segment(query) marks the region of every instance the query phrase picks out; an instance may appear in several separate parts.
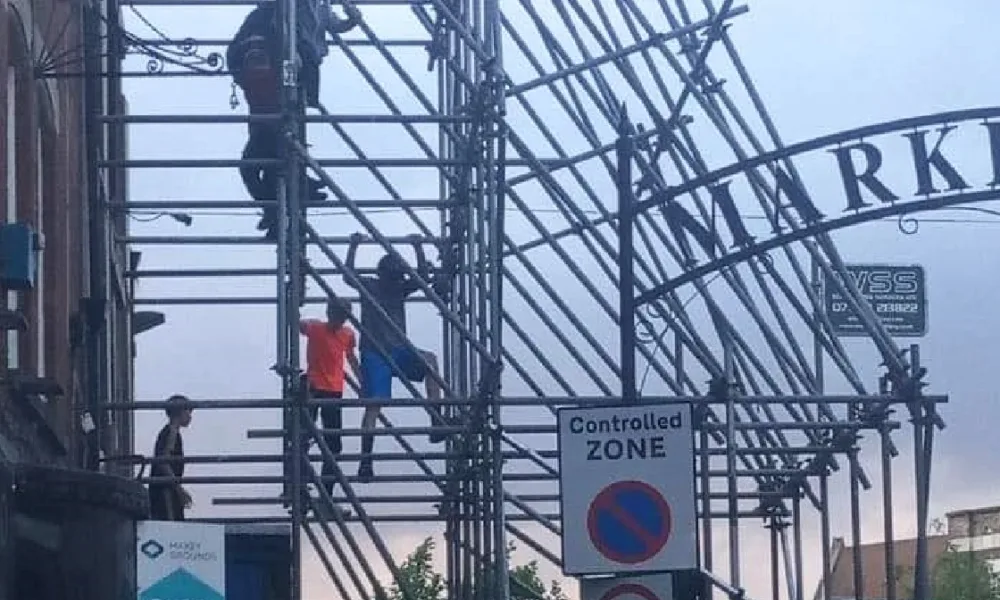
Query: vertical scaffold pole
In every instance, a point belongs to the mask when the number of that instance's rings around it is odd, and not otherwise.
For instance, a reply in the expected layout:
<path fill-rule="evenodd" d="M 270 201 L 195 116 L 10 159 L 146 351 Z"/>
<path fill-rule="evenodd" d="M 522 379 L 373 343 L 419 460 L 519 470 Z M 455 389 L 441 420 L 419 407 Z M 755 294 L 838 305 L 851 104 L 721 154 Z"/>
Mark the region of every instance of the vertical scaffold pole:
<path fill-rule="evenodd" d="M 926 403 L 921 398 L 920 384 L 921 370 L 919 346 L 910 345 L 910 381 L 912 386 L 908 393 L 913 395 L 911 408 L 914 431 L 914 457 L 916 490 L 917 534 L 915 555 L 914 584 L 913 600 L 927 600 L 929 596 L 929 584 L 927 534 L 929 493 L 930 459 L 934 423 L 928 412 Z"/>
<path fill-rule="evenodd" d="M 291 600 L 300 600 L 302 593 L 301 553 L 301 533 L 304 515 L 305 488 L 303 466 L 303 395 L 300 389 L 299 372 L 300 360 L 298 326 L 304 281 L 302 276 L 303 242 L 301 222 L 302 217 L 300 184 L 303 174 L 303 166 L 299 155 L 283 143 L 284 172 L 279 179 L 277 222 L 278 228 L 277 261 L 278 283 L 278 366 L 281 377 L 286 419 L 286 431 L 291 440 L 285 446 L 290 455 L 285 462 L 291 469 L 289 486 L 291 511 Z M 282 38 L 281 82 L 282 86 L 282 127 L 287 139 L 304 140 L 304 124 L 300 117 L 302 112 L 298 87 L 298 71 L 297 0 L 279 0 L 278 6 Z"/>
<path fill-rule="evenodd" d="M 886 566 L 886 600 L 897 600 L 895 548 L 893 509 L 893 485 L 891 429 L 885 422 L 887 415 L 882 419 L 879 430 L 883 482 L 882 489 L 883 497 L 884 541 L 884 558 Z"/>
<path fill-rule="evenodd" d="M 618 127 L 618 138 L 616 143 L 617 165 L 617 182 L 619 209 L 618 225 L 620 277 L 619 286 L 620 338 L 622 401 L 628 403 L 636 403 L 638 394 L 636 376 L 636 346 L 634 276 L 633 215 L 632 168 L 633 145 L 626 106 L 622 104 L 621 115 Z"/>
<path fill-rule="evenodd" d="M 85 423 L 88 417 L 93 427 L 87 435 L 84 463 L 87 469 L 100 469 L 105 419 L 102 404 L 107 401 L 107 379 L 104 373 L 108 365 L 106 339 L 107 291 L 108 235 L 105 206 L 105 189 L 102 184 L 103 174 L 98 161 L 105 157 L 104 128 L 98 117 L 107 111 L 102 88 L 104 81 L 99 77 L 86 77 L 83 83 L 87 111 L 84 125 L 88 163 L 86 178 L 88 203 L 89 263 L 90 270 L 88 298 L 83 307 L 85 313 L 87 357 L 87 393 Z M 101 25 L 103 8 L 100 2 L 87 3 L 83 11 L 84 27 L 84 52 L 85 70 L 92 73 L 104 73 Z"/>
<path fill-rule="evenodd" d="M 487 79 L 490 150 L 488 156 L 488 172 L 494 184 L 490 187 L 488 244 L 489 286 L 490 374 L 492 391 L 490 408 L 493 426 L 491 439 L 493 446 L 492 466 L 493 534 L 495 542 L 493 559 L 498 587 L 497 591 L 499 600 L 508 600 L 510 596 L 509 568 L 506 549 L 506 524 L 503 472 L 502 372 L 503 336 L 503 271 L 502 267 L 505 232 L 506 188 L 506 131 L 505 116 L 501 21 L 498 0 L 486 0 L 484 12 L 484 42 L 490 61 L 487 67 Z"/>
<path fill-rule="evenodd" d="M 737 417 L 735 399 L 736 366 L 734 342 L 728 323 L 719 317 L 715 320 L 722 339 L 723 351 L 724 372 L 721 390 L 725 395 L 726 431 L 726 462 L 728 502 L 728 527 L 730 572 L 731 585 L 737 588 L 741 587 L 741 571 L 739 525 L 739 517 L 737 467 L 737 440 L 736 425 Z M 702 518 L 712 518 L 709 514 Z M 705 543 L 712 543 L 709 539 Z"/>
<path fill-rule="evenodd" d="M 461 212 L 465 209 L 459 205 L 460 191 L 454 182 L 462 180 L 459 167 L 447 167 L 439 170 L 439 193 L 442 200 L 448 200 L 440 215 L 440 226 L 446 240 L 439 248 L 440 270 L 436 277 L 439 292 L 444 289 L 449 310 L 461 315 L 462 299 L 457 273 L 457 247 L 461 238 Z M 441 508 L 446 521 L 444 535 L 448 597 L 459 597 L 463 592 L 462 574 L 463 560 L 462 545 L 463 517 L 464 509 L 458 474 L 463 468 L 462 459 L 450 458 L 446 461 L 447 489 Z M 444 114 L 453 114 L 455 102 L 454 76 L 447 63 L 451 45 L 451 37 L 435 33 L 436 41 L 444 46 L 438 54 L 430 54 L 429 68 L 437 70 L 438 98 L 438 110 Z M 445 322 L 442 333 L 442 374 L 459 396 L 466 397 L 465 383 L 458 375 L 462 352 L 456 326 Z M 451 161 L 456 155 L 455 136 L 463 125 L 459 123 L 443 124 L 438 126 L 438 154 Z M 446 442 L 446 452 L 458 454 L 466 442 L 463 438 L 450 437 Z M 462 407 L 451 407 L 450 414 L 457 418 L 462 412 Z"/>

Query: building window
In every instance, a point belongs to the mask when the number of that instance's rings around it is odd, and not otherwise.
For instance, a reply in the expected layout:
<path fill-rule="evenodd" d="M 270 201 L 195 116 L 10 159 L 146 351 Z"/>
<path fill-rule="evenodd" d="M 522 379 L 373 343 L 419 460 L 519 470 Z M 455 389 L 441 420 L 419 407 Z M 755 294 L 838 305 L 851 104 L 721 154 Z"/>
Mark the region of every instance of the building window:
<path fill-rule="evenodd" d="M 4 222 L 11 223 L 17 220 L 18 192 L 17 170 L 18 166 L 16 147 L 16 131 L 18 127 L 18 118 L 20 114 L 18 108 L 18 87 L 16 69 L 10 64 L 7 71 L 6 92 L 6 208 Z M 7 368 L 16 370 L 19 366 L 19 337 L 17 331 L 8 331 L 6 336 Z M 7 291 L 6 306 L 8 310 L 18 310 L 18 293 Z"/>
<path fill-rule="evenodd" d="M 39 271 L 40 289 L 45 298 L 39 300 L 43 316 L 43 328 L 38 335 L 44 354 L 44 375 L 55 378 L 66 385 L 68 381 L 67 362 L 69 356 L 68 347 L 68 316 L 65 309 L 70 266 L 67 256 L 67 249 L 71 234 L 67 227 L 69 220 L 62 186 L 64 171 L 56 160 L 57 138 L 52 119 L 46 121 L 42 131 L 41 156 L 42 200 L 39 224 L 42 232 Z"/>
<path fill-rule="evenodd" d="M 43 220 L 45 212 L 44 208 L 46 204 L 46 178 L 52 175 L 46 171 L 48 166 L 44 150 L 44 133 L 41 119 L 37 119 L 35 142 L 35 166 L 36 180 L 33 211 L 34 213 L 35 229 L 38 233 L 37 260 L 37 273 L 34 292 L 34 330 L 33 343 L 35 354 L 36 375 L 42 377 L 46 375 L 46 322 L 47 312 L 45 304 L 46 280 L 45 254 L 44 250 L 46 225 Z"/>

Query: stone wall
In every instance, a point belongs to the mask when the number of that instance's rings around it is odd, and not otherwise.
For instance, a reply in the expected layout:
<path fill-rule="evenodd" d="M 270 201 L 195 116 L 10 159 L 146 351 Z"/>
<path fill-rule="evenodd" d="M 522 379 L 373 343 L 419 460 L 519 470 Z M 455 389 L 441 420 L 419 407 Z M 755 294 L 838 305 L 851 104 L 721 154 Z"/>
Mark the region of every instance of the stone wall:
<path fill-rule="evenodd" d="M 955 512 L 947 514 L 947 528 L 949 536 L 958 538 L 969 537 L 976 537 L 988 535 L 1000 534 L 1000 507 L 993 507 L 964 511 Z"/>
<path fill-rule="evenodd" d="M 7 578 L 8 588 L 16 594 L 33 591 L 29 596 L 16 595 L 8 597 L 36 600 L 123 600 L 135 597 L 135 521 L 148 513 L 148 501 L 144 488 L 135 481 L 89 472 L 48 467 L 21 467 L 13 470 L 14 492 L 5 508 L 12 524 L 13 546 L 13 576 Z"/>
<path fill-rule="evenodd" d="M 0 389 L 0 458 L 11 464 L 44 464 L 68 466 L 68 453 L 62 440 L 49 425 L 43 410 L 36 407 L 37 401 L 30 398 L 15 399 L 13 395 L 5 390 Z"/>

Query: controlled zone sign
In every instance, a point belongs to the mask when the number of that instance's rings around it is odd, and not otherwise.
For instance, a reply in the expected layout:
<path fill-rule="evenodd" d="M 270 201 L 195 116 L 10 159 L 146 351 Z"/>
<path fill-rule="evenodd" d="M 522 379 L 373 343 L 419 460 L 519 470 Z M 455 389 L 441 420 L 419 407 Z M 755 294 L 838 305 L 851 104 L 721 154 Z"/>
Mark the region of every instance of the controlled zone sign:
<path fill-rule="evenodd" d="M 142 521 L 137 524 L 137 600 L 225 600 L 225 525 L 186 522 Z"/>
<path fill-rule="evenodd" d="M 558 413 L 558 424 L 563 570 L 566 575 L 592 575 L 658 572 L 693 569 L 697 567 L 697 548 L 694 473 L 694 443 L 690 404 L 655 404 L 589 408 L 563 408 Z"/>
<path fill-rule="evenodd" d="M 852 279 L 863 297 L 867 300 L 878 319 L 890 335 L 896 337 L 920 337 L 927 333 L 927 299 L 924 268 L 918 265 L 890 265 L 856 264 L 846 266 L 846 272 Z M 824 308 L 837 336 L 847 337 L 868 335 L 859 317 L 840 293 L 829 281 L 824 281 Z"/>
<path fill-rule="evenodd" d="M 673 600 L 673 594 L 672 575 L 668 573 L 631 577 L 621 577 L 602 579 L 584 579 L 580 581 L 580 600 Z"/>

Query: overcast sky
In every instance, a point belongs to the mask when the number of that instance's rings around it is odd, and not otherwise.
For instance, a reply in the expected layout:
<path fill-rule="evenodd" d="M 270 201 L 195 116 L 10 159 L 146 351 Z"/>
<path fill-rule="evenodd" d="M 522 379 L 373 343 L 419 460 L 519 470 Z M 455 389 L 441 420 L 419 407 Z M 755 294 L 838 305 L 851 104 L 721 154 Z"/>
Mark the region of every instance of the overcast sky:
<path fill-rule="evenodd" d="M 749 13 L 735 19 L 729 32 L 786 144 L 854 127 L 905 117 L 994 104 L 992 33 L 1000 8 L 982 0 L 954 0 L 947 5 L 929 0 L 811 2 L 772 0 L 749 2 Z M 992 380 L 994 338 L 1000 327 L 992 307 L 1000 304 L 1000 287 L 992 284 L 999 222 L 983 214 L 951 211 L 926 215 L 917 235 L 901 235 L 894 220 L 836 232 L 834 238 L 845 262 L 921 263 L 927 270 L 931 332 L 920 342 L 932 392 L 951 394 L 951 403 L 942 410 L 950 427 L 937 438 L 931 513 L 996 504 L 996 483 L 980 458 L 1000 450 L 992 425 L 999 411 Z M 160 399 L 178 391 L 200 399 L 272 398 L 278 395 L 278 380 L 269 368 L 275 361 L 274 306 L 164 306 L 168 324 L 138 338 L 136 368 L 138 400 Z M 229 114 L 229 78 L 134 78 L 126 84 L 130 108 L 134 114 Z M 237 158 L 244 142 L 242 125 L 142 126 L 130 130 L 133 158 Z M 184 440 L 189 455 L 278 452 L 274 440 L 247 440 L 246 430 L 279 426 L 278 411 L 200 411 Z M 246 196 L 233 169 L 148 170 L 133 171 L 130 189 L 134 200 L 242 200 Z M 143 246 L 143 268 L 274 268 L 274 247 L 264 245 L 176 246 Z M 530 257 L 575 315 L 587 324 L 597 346 L 616 356 L 617 332 L 609 319 L 555 254 L 541 250 Z M 323 103 L 334 113 L 386 113 L 385 105 L 350 62 L 334 47 L 323 71 Z M 144 8 L 141 13 L 169 36 L 221 39 L 234 33 L 246 9 L 236 8 Z M 248 278 L 152 279 L 140 283 L 141 298 L 273 296 L 273 280 Z M 133 224 L 134 236 L 205 235 L 254 236 L 255 215 L 196 210 L 190 229 L 168 219 Z M 579 394 L 597 393 L 598 388 L 508 286 L 509 309 Z M 420 157 L 418 146 L 396 125 L 347 125 L 343 127 L 371 157 Z M 273 508 L 212 507 L 212 497 L 276 496 L 276 486 L 196 486 L 194 516 L 277 514 Z M 405 7 L 364 7 L 365 21 L 381 39 L 425 39 L 424 30 Z M 526 95 L 571 155 L 588 148 L 549 91 L 541 89 Z M 899 535 L 914 534 L 911 456 L 907 438 L 900 438 L 904 454 L 896 464 L 896 522 Z M 370 49 L 356 49 L 403 113 L 414 114 L 422 110 L 398 74 Z M 408 199 L 436 198 L 439 182 L 431 169 L 384 169 L 384 176 Z M 768 542 L 757 522 L 745 525 L 745 584 L 754 598 L 767 595 L 767 573 L 751 568 Z M 969 177 L 973 187 L 988 183 L 986 140 L 972 134 L 948 149 L 955 162 L 977 166 Z M 331 175 L 352 198 L 388 198 L 385 188 L 361 169 L 330 169 Z M 437 75 L 426 71 L 426 53 L 417 46 L 393 52 L 404 71 L 434 101 Z M 399 558 L 425 536 L 441 534 L 439 525 L 406 524 L 378 528 Z M 417 344 L 440 351 L 438 316 L 424 304 L 410 308 L 411 332 Z M 830 166 L 817 168 L 809 190 L 820 209 L 832 214 L 843 207 Z M 565 394 L 513 333 L 504 331 L 512 354 L 549 394 Z M 540 157 L 556 155 L 521 107 L 510 101 L 512 128 Z M 517 190 L 547 228 L 555 232 L 567 225 L 540 186 Z M 849 339 L 844 346 L 870 390 L 878 373 L 878 359 L 869 342 Z M 504 0 L 504 9 L 548 70 L 552 64 L 518 1 Z M 717 168 L 733 161 L 698 112 L 691 109 L 708 163 Z M 313 154 L 321 158 L 348 157 L 351 151 L 333 131 L 317 126 L 311 131 Z M 346 235 L 360 228 L 352 218 L 324 209 L 311 222 L 326 235 Z M 871 491 L 863 498 L 865 540 L 881 538 L 881 500 Z M 505 58 L 512 80 L 522 83 L 538 76 L 509 39 L 505 39 Z M 744 114 L 761 130 L 733 72 L 721 58 L 716 64 Z M 380 212 L 370 216 L 386 232 L 397 236 L 416 230 L 408 217 Z M 275 466 L 196 466 L 191 474 L 274 474 Z M 520 243 L 539 235 L 514 206 L 508 217 L 508 236 Z M 566 243 L 601 292 L 615 297 L 580 243 Z M 137 450 L 150 451 L 160 414 L 138 415 Z M 818 571 L 817 528 L 809 522 L 806 591 L 811 595 Z M 309 560 L 307 598 L 326 598 L 326 581 L 315 560 Z M 373 494 L 432 494 L 431 485 L 369 485 Z M 587 175 L 607 206 L 614 208 L 613 186 L 597 166 Z M 832 510 L 835 535 L 849 535 L 846 497 Z M 509 422 L 553 422 L 547 411 L 509 411 Z M 424 419 L 413 409 L 395 408 L 388 413 L 395 423 L 422 424 Z M 427 506 L 372 505 L 374 514 L 426 512 Z M 505 394 L 530 394 L 530 388 L 508 368 Z M 614 390 L 618 387 L 592 348 L 586 358 Z M 525 289 L 551 312 L 555 306 L 537 282 Z M 522 439 L 539 449 L 555 449 L 554 439 L 537 436 Z M 412 463 L 381 466 L 381 472 L 416 473 Z M 548 3 L 537 3 L 547 22 L 556 23 L 560 16 Z M 144 38 L 153 35 L 130 14 L 128 26 Z M 594 110 L 602 141 L 611 141 L 609 127 Z M 539 540 L 558 553 L 558 539 L 538 531 Z M 554 492 L 555 486 L 514 485 L 510 489 Z M 355 427 L 361 414 L 353 408 L 345 413 L 346 426 Z M 436 213 L 418 212 L 432 230 L 438 230 Z M 530 279 L 516 259 L 508 259 L 519 280 Z M 667 393 L 663 383 L 651 380 L 646 393 Z M 735 325 L 750 330 L 748 317 L 732 314 Z M 436 149 L 432 127 L 417 127 Z M 362 251 L 360 261 L 369 267 L 378 255 Z M 594 206 L 575 193 L 572 199 L 589 212 Z M 378 450 L 399 450 L 387 440 L 380 439 Z M 622 97 L 639 111 L 637 98 L 622 91 Z M 573 329 L 566 317 L 556 318 L 560 328 Z M 557 570 L 544 564 L 546 578 L 557 577 Z M 901 138 L 894 152 L 907 158 Z M 572 333 L 572 343 L 584 346 L 580 333 Z M 676 78 L 666 75 L 676 97 Z M 830 391 L 845 391 L 835 380 Z"/>

